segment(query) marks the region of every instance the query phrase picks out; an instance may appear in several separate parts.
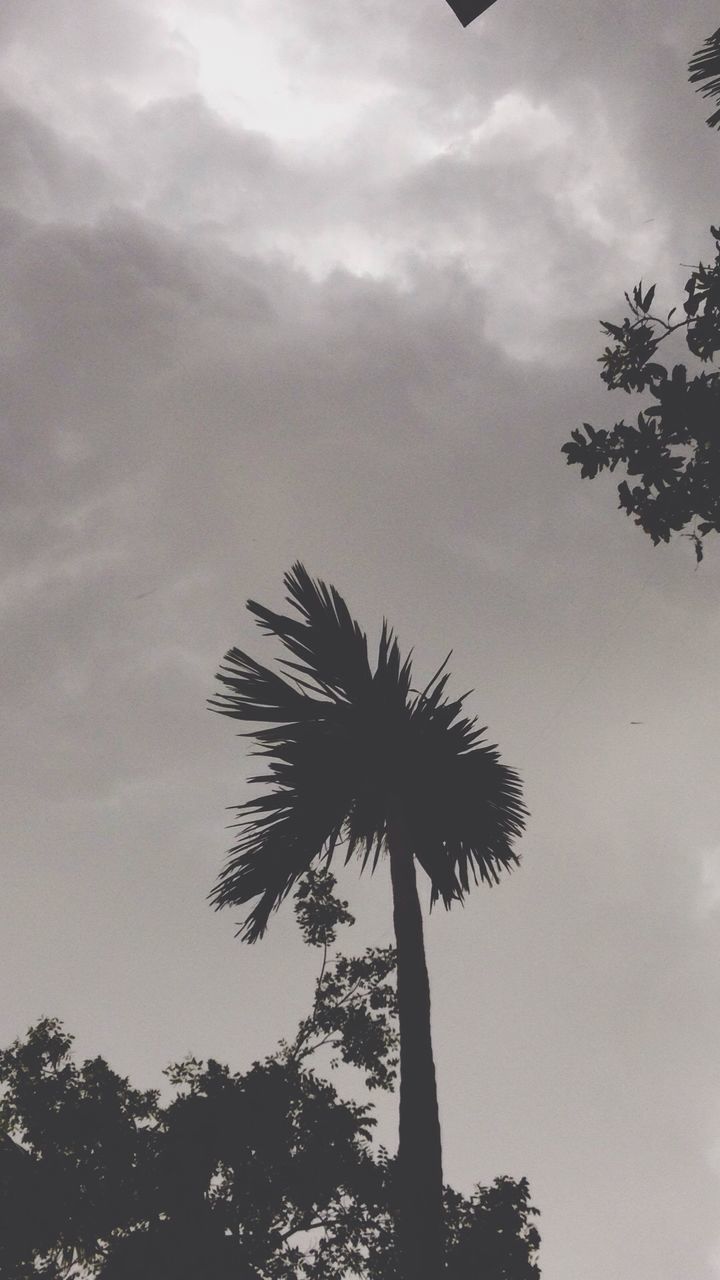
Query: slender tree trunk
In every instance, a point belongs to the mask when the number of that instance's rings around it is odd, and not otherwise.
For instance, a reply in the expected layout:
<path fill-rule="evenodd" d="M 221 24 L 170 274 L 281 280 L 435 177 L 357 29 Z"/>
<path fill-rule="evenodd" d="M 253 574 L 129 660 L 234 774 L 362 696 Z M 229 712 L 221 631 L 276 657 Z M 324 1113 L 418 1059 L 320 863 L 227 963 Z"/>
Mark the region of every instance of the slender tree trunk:
<path fill-rule="evenodd" d="M 401 821 L 395 820 L 388 832 L 393 898 L 393 910 L 397 952 L 397 982 L 400 1043 L 399 1151 L 396 1190 L 397 1228 L 402 1280 L 440 1280 L 444 1269 L 444 1234 L 442 1154 L 435 1071 L 431 1039 L 429 982 L 424 947 L 422 917 L 417 890 L 414 858 Z"/>

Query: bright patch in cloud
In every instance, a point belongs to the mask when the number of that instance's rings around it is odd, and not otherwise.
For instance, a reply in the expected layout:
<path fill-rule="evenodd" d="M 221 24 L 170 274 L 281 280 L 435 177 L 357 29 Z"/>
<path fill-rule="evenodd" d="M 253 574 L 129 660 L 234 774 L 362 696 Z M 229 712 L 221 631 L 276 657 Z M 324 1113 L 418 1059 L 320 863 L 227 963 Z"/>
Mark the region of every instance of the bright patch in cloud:
<path fill-rule="evenodd" d="M 717 912 L 720 907 L 720 846 L 704 850 L 700 853 L 700 883 L 697 901 L 698 912 L 704 919 Z M 718 1160 L 720 1163 L 720 1145 L 718 1151 Z"/>
<path fill-rule="evenodd" d="M 390 86 L 369 78 L 341 79 L 328 72 L 319 78 L 302 59 L 302 39 L 289 49 L 278 22 L 274 22 L 266 6 L 245 5 L 245 13 L 226 14 L 196 5 L 170 5 L 166 17 L 194 52 L 197 78 L 196 89 L 208 104 L 227 121 L 235 121 L 285 144 L 310 143 L 332 144 L 350 133 L 368 108 L 393 93 Z"/>
<path fill-rule="evenodd" d="M 513 91 L 503 95 L 494 102 L 489 113 L 481 123 L 472 128 L 459 145 L 459 149 L 467 154 L 495 143 L 501 143 L 503 158 L 510 163 L 516 158 L 566 144 L 571 136 L 572 130 L 548 104 L 535 105 L 521 92 Z"/>

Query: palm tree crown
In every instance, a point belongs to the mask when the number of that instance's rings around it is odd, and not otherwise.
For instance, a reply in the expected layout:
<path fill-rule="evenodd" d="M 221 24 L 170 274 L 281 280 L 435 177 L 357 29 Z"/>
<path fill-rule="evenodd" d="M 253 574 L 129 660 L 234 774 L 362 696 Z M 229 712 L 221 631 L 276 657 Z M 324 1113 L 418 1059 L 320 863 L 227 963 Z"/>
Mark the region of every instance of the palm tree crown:
<path fill-rule="evenodd" d="M 312 578 L 300 562 L 283 579 L 296 617 L 278 614 L 251 600 L 247 606 L 264 632 L 278 637 L 292 658 L 282 660 L 283 674 L 277 674 L 235 647 L 227 653 L 217 677 L 228 690 L 209 701 L 212 709 L 230 717 L 269 726 L 250 732 L 269 771 L 249 781 L 265 785 L 263 793 L 238 807 L 241 833 L 210 897 L 217 908 L 256 901 L 240 932 L 251 943 L 263 935 L 270 915 L 318 855 L 331 856 L 337 844 L 347 843 L 347 860 L 355 853 L 375 868 L 393 822 L 402 820 L 410 848 L 432 882 L 432 902 L 462 900 L 472 880 L 493 883 L 520 861 L 511 844 L 522 833 L 527 815 L 517 774 L 500 762 L 496 747 L 485 743 L 475 720 L 462 714 L 463 698 L 447 700 L 445 662 L 420 694 L 412 689 L 411 657 L 403 659 L 393 632 L 384 621 L 374 671 L 370 665 L 367 639 L 335 588 Z"/>

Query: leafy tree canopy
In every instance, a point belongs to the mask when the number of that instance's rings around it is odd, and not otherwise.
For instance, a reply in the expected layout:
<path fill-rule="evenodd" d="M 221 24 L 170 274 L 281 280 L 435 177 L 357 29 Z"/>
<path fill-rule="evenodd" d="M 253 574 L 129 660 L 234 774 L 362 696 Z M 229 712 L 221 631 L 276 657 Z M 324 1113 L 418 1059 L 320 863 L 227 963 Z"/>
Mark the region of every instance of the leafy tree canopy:
<path fill-rule="evenodd" d="M 612 340 L 600 357 L 602 379 L 611 390 L 648 395 L 649 401 L 638 413 L 636 423 L 616 422 L 611 429 L 597 429 L 587 423 L 571 432 L 571 440 L 562 446 L 569 465 L 579 465 L 581 477 L 592 479 L 606 469 L 612 472 L 620 464 L 632 481 L 624 480 L 618 485 L 619 505 L 650 537 L 655 545 L 681 531 L 693 541 L 697 562 L 702 559 L 704 537 L 720 530 L 720 372 L 689 373 L 685 364 L 677 364 L 670 370 L 654 358 L 663 342 L 681 329 L 690 354 L 705 365 L 720 351 L 720 229 L 711 227 L 716 249 L 713 263 L 696 265 L 685 285 L 684 318 L 674 319 L 676 307 L 663 316 L 654 307 L 656 286 L 645 289 L 641 281 L 625 298 L 630 312 L 620 323 L 602 322 L 601 328 Z"/>
<path fill-rule="evenodd" d="M 397 1280 L 391 1194 L 394 1159 L 371 1145 L 374 1118 L 368 1105 L 343 1099 L 314 1066 L 321 1048 L 362 1071 L 369 1087 L 391 1089 L 398 1063 L 393 949 L 370 949 L 357 958 L 329 952 L 338 927 L 353 920 L 334 893 L 335 881 L 327 870 L 308 874 L 295 891 L 296 915 L 305 938 L 324 952 L 313 1007 L 291 1042 L 282 1042 L 275 1054 L 241 1073 L 213 1060 L 188 1059 L 167 1069 L 171 1098 L 162 1102 L 160 1092 L 135 1090 L 100 1057 L 76 1063 L 71 1039 L 59 1021 L 45 1017 L 0 1055 L 0 1275 L 17 1280 L 294 1280 L 326 1280 L 353 1275 L 362 1280 Z M 469 1198 L 446 1188 L 449 1280 L 538 1280 L 538 1236 L 526 1181 L 499 1177 L 490 1188 L 478 1187 Z"/>

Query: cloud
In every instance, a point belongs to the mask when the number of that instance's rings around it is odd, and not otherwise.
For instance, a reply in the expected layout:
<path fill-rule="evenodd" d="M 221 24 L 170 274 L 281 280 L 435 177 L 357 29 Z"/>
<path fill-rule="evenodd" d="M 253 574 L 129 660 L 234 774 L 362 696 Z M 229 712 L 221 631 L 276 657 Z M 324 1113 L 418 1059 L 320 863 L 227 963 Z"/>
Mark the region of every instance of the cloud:
<path fill-rule="evenodd" d="M 474 38 L 462 45 L 451 26 L 436 56 L 452 60 L 455 73 L 432 87 L 409 53 L 428 50 L 412 23 L 404 34 L 409 59 L 398 74 L 398 16 L 359 7 L 338 20 L 326 5 L 313 15 L 283 6 L 261 23 L 255 6 L 177 4 L 117 11 L 106 28 L 96 30 L 77 0 L 43 41 L 17 14 L 10 48 L 22 59 L 48 59 L 53 40 L 69 42 L 86 78 L 80 98 L 74 61 L 54 72 L 62 102 L 75 101 L 87 125 L 81 130 L 42 98 L 15 109 L 12 126 L 17 138 L 14 180 L 24 213 L 49 218 L 49 191 L 55 191 L 56 216 L 94 219 L 118 203 L 176 230 L 217 239 L 246 254 L 272 258 L 280 254 L 319 281 L 337 267 L 407 284 L 418 261 L 460 263 L 490 298 L 486 335 L 519 358 L 568 361 L 582 311 L 594 297 L 598 306 L 628 284 L 627 273 L 661 274 L 669 268 L 667 217 L 658 211 L 652 188 L 635 180 L 633 153 L 620 144 L 608 95 L 585 83 L 553 91 L 527 87 L 527 54 L 503 62 L 503 27 L 492 27 L 483 81 L 456 75 L 483 47 Z M 308 133 L 302 144 L 304 94 L 324 125 L 321 138 Z M 141 89 L 149 63 L 155 66 L 153 93 Z M 274 67 L 272 76 L 252 41 L 258 39 Z M 282 120 L 262 109 L 283 99 Z M 326 106 L 329 102 L 353 104 L 351 114 Z M 113 22 L 123 25 L 123 38 L 112 41 Z M 178 79 L 164 73 L 169 64 L 183 69 Z M 37 111 L 52 118 L 55 133 L 36 115 Z M 15 87 L 18 93 L 29 77 L 27 66 Z M 326 128 L 330 113 L 338 134 Z"/>

